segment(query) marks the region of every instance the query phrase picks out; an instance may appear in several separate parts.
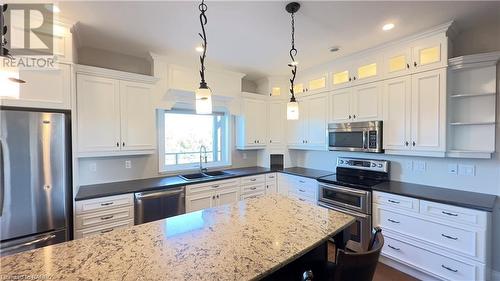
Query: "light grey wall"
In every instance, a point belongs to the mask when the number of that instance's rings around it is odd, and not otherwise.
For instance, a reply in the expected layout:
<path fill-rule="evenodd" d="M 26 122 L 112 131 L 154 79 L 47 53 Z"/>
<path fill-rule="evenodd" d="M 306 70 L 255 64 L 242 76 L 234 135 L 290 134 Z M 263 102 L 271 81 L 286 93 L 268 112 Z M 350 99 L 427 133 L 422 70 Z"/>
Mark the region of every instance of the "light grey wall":
<path fill-rule="evenodd" d="M 91 158 L 81 158 L 79 161 L 79 167 L 78 171 L 79 177 L 79 186 L 85 185 L 129 180 L 164 176 L 167 174 L 160 174 L 158 166 L 158 154 L 152 154 L 154 155 L 136 156 L 113 157 Z M 231 154 L 232 158 L 232 168 L 251 166 L 255 166 L 257 162 L 257 151 L 240 151 L 235 149 L 234 142 L 235 144 L 234 115 L 231 119 L 231 125 L 230 130 L 232 137 L 232 150 Z M 133 168 L 127 169 L 125 168 L 125 160 L 130 160 Z M 94 164 L 96 168 L 95 172 L 92 168 Z"/>
<path fill-rule="evenodd" d="M 147 59 L 123 54 L 112 52 L 105 50 L 87 47 L 83 47 L 78 49 L 78 63 L 80 64 L 117 70 L 147 75 L 151 75 L 151 64 Z"/>
<path fill-rule="evenodd" d="M 496 51 L 500 50 L 500 16 L 497 18 L 484 21 L 479 21 L 469 28 L 460 31 L 457 37 L 453 41 L 453 57 L 459 56 Z"/>
<path fill-rule="evenodd" d="M 257 93 L 257 85 L 254 81 L 243 78 L 242 81 L 242 91 L 244 92 Z"/>

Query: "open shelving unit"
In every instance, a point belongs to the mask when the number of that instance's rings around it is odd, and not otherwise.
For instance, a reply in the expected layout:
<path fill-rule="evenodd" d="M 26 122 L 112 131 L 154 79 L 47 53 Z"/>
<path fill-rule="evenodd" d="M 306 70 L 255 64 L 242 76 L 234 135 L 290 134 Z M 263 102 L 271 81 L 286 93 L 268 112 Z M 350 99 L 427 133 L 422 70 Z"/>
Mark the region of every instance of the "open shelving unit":
<path fill-rule="evenodd" d="M 500 52 L 494 52 L 453 58 L 449 60 L 448 101 L 447 157 L 470 158 L 490 158 L 495 149 L 496 111 L 497 85 L 497 63 L 500 58 Z"/>

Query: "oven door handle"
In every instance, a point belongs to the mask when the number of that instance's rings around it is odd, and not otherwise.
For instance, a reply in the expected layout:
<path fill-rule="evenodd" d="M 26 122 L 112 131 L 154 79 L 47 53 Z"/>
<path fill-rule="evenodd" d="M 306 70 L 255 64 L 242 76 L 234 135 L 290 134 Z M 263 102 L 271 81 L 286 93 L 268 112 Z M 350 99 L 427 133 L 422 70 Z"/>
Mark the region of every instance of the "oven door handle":
<path fill-rule="evenodd" d="M 366 150 L 369 148 L 368 143 L 368 131 L 364 130 L 366 131 L 363 131 L 363 141 L 362 139 L 363 145 L 363 149 Z"/>
<path fill-rule="evenodd" d="M 322 187 L 324 187 L 331 190 L 339 190 L 346 193 L 353 195 L 360 195 L 367 196 L 367 192 L 365 191 L 360 191 L 348 188 L 346 188 L 336 185 L 327 185 L 329 184 L 320 183 L 319 185 Z"/>
<path fill-rule="evenodd" d="M 338 208 L 331 205 L 325 204 L 321 202 L 318 202 L 318 205 L 332 210 L 348 214 L 355 217 L 368 218 L 368 215 L 353 211 L 342 208 Z"/>

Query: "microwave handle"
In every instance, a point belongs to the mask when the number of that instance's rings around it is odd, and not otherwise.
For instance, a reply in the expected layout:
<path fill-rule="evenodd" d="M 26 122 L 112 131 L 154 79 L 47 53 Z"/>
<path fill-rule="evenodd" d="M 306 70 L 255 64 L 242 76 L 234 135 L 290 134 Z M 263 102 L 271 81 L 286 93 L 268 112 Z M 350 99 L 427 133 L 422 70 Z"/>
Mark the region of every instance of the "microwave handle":
<path fill-rule="evenodd" d="M 368 136 L 369 132 L 368 134 L 369 131 L 365 130 L 364 132 L 363 130 L 363 140 L 362 138 L 363 145 L 363 149 L 367 149 L 369 148 L 368 143 L 368 138 L 369 140 Z"/>

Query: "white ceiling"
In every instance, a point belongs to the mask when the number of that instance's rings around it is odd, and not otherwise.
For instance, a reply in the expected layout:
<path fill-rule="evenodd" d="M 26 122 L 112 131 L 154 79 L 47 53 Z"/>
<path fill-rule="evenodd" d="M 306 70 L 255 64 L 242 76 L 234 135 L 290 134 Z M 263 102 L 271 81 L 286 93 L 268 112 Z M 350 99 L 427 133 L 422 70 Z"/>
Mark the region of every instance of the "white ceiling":
<path fill-rule="evenodd" d="M 419 2 L 415 1 L 397 2 L 361 2 L 301 1 L 302 6 L 296 17 L 296 46 L 299 52 L 297 57 L 301 67 L 305 68 L 325 62 L 341 56 L 399 38 L 454 19 L 459 29 L 464 29 L 492 18 L 500 18 L 500 2 Z M 114 2 L 110 1 L 90 2 L 60 2 L 61 16 L 80 22 L 78 32 L 80 46 L 98 48 L 136 56 L 145 57 L 149 51 L 165 55 L 192 56 L 195 60 L 197 55 L 194 49 L 200 42 L 197 32 L 200 32 L 198 2 L 187 1 L 177 2 Z M 224 2 L 208 1 L 208 18 L 207 33 L 208 41 L 207 56 L 210 61 L 247 74 L 251 80 L 267 75 L 280 75 L 288 73 L 288 50 L 290 46 L 290 15 L 283 9 L 287 2 L 281 1 L 238 1 Z M 380 29 L 385 22 L 393 22 L 397 26 L 392 30 L 386 33 Z M 330 46 L 340 46 L 341 51 L 335 54 L 329 52 Z"/>

